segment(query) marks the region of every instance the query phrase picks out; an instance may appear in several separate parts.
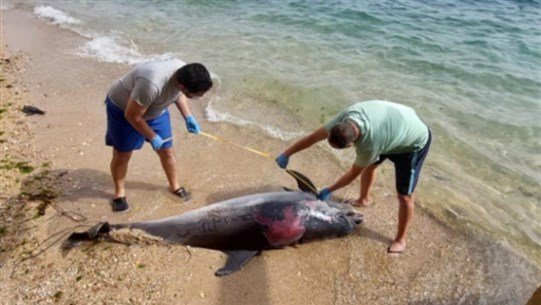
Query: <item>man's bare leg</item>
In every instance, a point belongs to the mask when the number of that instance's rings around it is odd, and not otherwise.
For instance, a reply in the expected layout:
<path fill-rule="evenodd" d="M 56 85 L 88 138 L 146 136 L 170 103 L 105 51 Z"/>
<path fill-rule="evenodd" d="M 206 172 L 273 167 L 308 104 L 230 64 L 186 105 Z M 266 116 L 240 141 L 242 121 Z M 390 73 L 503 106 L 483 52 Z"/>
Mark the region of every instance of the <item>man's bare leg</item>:
<path fill-rule="evenodd" d="M 110 166 L 111 175 L 114 183 L 115 188 L 115 192 L 114 199 L 121 197 L 125 197 L 125 182 L 128 168 L 128 164 L 132 154 L 132 152 L 121 152 L 113 148 L 113 154 Z"/>
<path fill-rule="evenodd" d="M 156 151 L 160 159 L 163 168 L 168 180 L 170 191 L 173 192 L 179 189 L 180 185 L 178 180 L 178 176 L 176 159 L 174 153 L 174 148 L 166 148 L 164 149 L 160 149 Z"/>
<path fill-rule="evenodd" d="M 377 164 L 373 164 L 364 169 L 361 175 L 360 196 L 359 200 L 353 205 L 362 206 L 366 206 L 371 205 L 372 201 L 370 197 L 370 192 L 376 178 L 376 170 L 378 166 Z"/>
<path fill-rule="evenodd" d="M 406 251 L 406 237 L 408 229 L 412 221 L 414 214 L 414 194 L 408 195 L 398 194 L 399 207 L 398 220 L 398 228 L 397 233 L 395 238 L 389 247 L 388 252 L 391 253 L 400 253 Z"/>

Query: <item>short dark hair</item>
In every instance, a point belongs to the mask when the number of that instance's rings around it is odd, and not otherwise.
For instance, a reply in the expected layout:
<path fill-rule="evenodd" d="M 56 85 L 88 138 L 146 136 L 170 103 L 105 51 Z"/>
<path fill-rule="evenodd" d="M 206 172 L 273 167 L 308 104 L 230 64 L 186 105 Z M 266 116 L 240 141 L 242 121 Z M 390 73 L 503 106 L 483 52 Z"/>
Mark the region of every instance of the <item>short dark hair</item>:
<path fill-rule="evenodd" d="M 331 128 L 329 138 L 328 136 L 328 141 L 333 147 L 341 149 L 346 147 L 355 140 L 356 136 L 355 129 L 350 123 L 344 122 L 338 124 Z"/>
<path fill-rule="evenodd" d="M 185 65 L 179 69 L 175 73 L 175 78 L 177 82 L 185 87 L 190 93 L 194 93 L 205 92 L 211 88 L 213 84 L 208 71 L 204 65 L 199 63 L 191 63 Z"/>

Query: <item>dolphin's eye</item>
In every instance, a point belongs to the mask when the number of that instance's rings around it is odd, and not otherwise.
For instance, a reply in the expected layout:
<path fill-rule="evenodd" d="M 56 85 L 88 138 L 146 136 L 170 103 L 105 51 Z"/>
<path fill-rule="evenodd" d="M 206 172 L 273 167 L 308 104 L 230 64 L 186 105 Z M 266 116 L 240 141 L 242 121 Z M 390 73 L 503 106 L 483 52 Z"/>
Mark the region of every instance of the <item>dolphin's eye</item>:
<path fill-rule="evenodd" d="M 345 215 L 343 214 L 337 214 L 336 216 L 336 220 L 341 221 L 339 222 L 346 221 L 347 221 L 347 219 Z"/>

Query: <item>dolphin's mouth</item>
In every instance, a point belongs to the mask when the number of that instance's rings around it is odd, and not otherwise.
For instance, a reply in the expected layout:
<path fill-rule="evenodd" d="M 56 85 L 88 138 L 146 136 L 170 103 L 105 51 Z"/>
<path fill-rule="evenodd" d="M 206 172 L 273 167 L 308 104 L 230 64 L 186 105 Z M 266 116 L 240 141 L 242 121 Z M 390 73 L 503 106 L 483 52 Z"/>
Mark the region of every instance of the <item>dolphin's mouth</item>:
<path fill-rule="evenodd" d="M 349 211 L 351 212 L 348 212 L 347 216 L 353 220 L 356 224 L 359 224 L 363 222 L 364 220 L 364 215 L 358 212 L 354 211 Z"/>

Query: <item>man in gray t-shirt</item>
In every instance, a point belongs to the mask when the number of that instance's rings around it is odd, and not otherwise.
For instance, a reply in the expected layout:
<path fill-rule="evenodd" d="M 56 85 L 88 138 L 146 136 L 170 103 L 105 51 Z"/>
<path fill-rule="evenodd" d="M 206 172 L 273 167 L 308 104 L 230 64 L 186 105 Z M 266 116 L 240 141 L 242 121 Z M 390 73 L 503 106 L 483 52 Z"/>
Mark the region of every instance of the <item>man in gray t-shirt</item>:
<path fill-rule="evenodd" d="M 106 95 L 107 121 L 106 145 L 113 147 L 113 155 L 110 166 L 112 176 L 115 187 L 115 194 L 112 201 L 112 211 L 119 212 L 129 208 L 125 195 L 125 180 L 129 161 L 133 151 L 141 148 L 146 139 L 157 153 L 167 177 L 171 192 L 187 200 L 187 194 L 184 188 L 179 185 L 177 171 L 172 142 L 172 132 L 169 113 L 167 107 L 174 103 L 177 107 L 185 120 L 187 129 L 191 133 L 198 133 L 200 129 L 199 125 L 191 113 L 187 100 L 203 96 L 212 86 L 212 81 L 206 67 L 199 63 L 185 64 L 177 59 L 169 59 L 146 62 L 138 65 L 113 84 Z"/>

